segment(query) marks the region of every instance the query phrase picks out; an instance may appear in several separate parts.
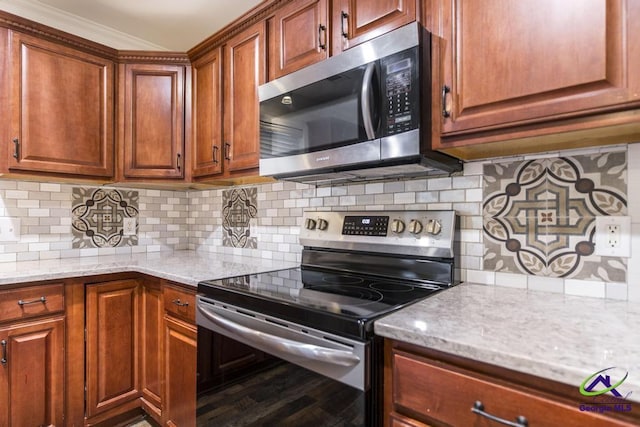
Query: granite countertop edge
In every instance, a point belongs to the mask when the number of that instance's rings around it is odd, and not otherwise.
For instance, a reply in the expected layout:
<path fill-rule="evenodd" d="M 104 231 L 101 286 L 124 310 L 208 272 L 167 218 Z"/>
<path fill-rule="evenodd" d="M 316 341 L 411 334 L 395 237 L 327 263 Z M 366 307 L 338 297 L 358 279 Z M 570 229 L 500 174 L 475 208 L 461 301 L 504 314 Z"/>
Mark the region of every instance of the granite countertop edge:
<path fill-rule="evenodd" d="M 375 322 L 375 331 L 377 335 L 485 363 L 579 387 L 585 379 L 604 368 L 615 367 L 612 375 L 623 375 L 625 370 L 629 375 L 618 391 L 632 401 L 640 402 L 640 327 L 640 309 L 630 302 L 568 295 L 465 283 L 404 308 Z"/>
<path fill-rule="evenodd" d="M 249 274 L 254 274 L 296 267 L 298 263 L 292 262 L 186 250 L 133 254 L 54 259 L 48 260 L 0 263 L 0 289 L 4 286 L 37 282 L 130 272 L 144 274 L 190 286 L 196 287 L 199 282 Z"/>

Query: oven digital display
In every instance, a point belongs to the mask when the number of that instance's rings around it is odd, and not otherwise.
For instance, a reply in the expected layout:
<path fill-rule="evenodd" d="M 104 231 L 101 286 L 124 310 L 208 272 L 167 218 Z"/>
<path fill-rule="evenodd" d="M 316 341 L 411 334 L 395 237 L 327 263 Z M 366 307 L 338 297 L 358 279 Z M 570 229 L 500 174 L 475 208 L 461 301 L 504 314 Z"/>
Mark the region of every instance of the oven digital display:
<path fill-rule="evenodd" d="M 388 230 L 389 216 L 346 216 L 343 223 L 342 234 L 345 235 L 381 236 L 386 236 Z"/>

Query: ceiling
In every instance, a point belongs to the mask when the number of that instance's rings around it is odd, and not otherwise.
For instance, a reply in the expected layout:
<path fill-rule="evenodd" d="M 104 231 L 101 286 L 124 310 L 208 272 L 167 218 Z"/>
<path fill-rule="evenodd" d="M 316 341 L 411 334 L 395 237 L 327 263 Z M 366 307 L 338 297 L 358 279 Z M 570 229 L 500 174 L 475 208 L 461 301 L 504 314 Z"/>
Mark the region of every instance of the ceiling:
<path fill-rule="evenodd" d="M 80 36 L 122 50 L 134 49 L 153 50 L 187 51 L 258 4 L 262 0 L 0 0 L 0 9 Z"/>

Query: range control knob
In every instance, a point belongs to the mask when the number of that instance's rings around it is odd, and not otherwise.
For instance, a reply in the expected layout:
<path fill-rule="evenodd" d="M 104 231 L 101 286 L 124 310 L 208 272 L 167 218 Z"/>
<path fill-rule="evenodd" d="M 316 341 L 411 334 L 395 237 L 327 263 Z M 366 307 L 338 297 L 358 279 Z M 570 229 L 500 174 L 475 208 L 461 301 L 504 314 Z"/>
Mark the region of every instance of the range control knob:
<path fill-rule="evenodd" d="M 322 231 L 326 230 L 328 227 L 328 223 L 325 219 L 319 218 L 317 221 L 317 228 Z"/>
<path fill-rule="evenodd" d="M 307 218 L 305 222 L 305 228 L 308 230 L 313 230 L 315 229 L 317 224 L 315 219 Z"/>
<path fill-rule="evenodd" d="M 428 233 L 432 235 L 437 235 L 441 232 L 442 228 L 440 221 L 432 219 L 429 219 L 427 223 L 425 230 Z"/>
<path fill-rule="evenodd" d="M 394 219 L 392 222 L 391 229 L 393 233 L 400 234 L 404 232 L 405 228 L 405 224 L 402 220 L 398 219 Z"/>
<path fill-rule="evenodd" d="M 423 229 L 423 226 L 421 222 L 417 220 L 411 220 L 409 224 L 409 232 L 416 235 L 421 233 Z"/>

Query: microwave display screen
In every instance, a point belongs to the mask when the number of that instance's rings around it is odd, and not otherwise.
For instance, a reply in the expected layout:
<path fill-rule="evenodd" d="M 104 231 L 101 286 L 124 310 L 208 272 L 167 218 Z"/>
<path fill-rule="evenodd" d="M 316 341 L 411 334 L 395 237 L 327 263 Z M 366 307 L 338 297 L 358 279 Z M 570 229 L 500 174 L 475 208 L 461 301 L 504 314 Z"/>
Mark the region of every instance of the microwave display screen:
<path fill-rule="evenodd" d="M 411 62 L 410 58 L 406 58 L 404 59 L 387 65 L 387 74 L 392 74 L 402 70 L 409 69 L 411 68 Z"/>

